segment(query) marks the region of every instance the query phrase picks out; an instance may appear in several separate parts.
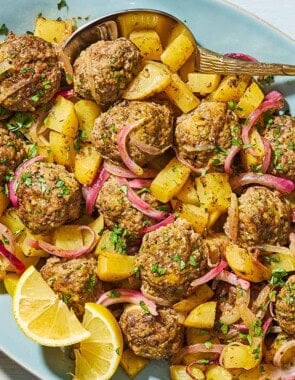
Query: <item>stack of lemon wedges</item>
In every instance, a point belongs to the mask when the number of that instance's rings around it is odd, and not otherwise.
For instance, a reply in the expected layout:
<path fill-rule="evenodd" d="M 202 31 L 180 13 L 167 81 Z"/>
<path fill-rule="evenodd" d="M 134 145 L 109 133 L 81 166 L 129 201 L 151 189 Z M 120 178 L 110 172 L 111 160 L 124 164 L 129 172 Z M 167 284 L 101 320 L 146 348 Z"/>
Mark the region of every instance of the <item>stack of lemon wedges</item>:
<path fill-rule="evenodd" d="M 14 292 L 13 301 L 13 311 L 16 321 L 24 334 L 39 344 L 46 346 L 67 346 L 81 342 L 79 348 L 75 350 L 76 361 L 75 380 L 97 380 L 110 379 L 116 371 L 120 361 L 123 348 L 123 341 L 120 328 L 116 320 L 109 310 L 102 306 L 94 303 L 89 303 L 85 305 L 85 312 L 82 325 L 72 311 L 68 309 L 67 305 L 61 301 L 43 279 L 39 272 L 31 265 L 22 275 L 18 281 Z"/>

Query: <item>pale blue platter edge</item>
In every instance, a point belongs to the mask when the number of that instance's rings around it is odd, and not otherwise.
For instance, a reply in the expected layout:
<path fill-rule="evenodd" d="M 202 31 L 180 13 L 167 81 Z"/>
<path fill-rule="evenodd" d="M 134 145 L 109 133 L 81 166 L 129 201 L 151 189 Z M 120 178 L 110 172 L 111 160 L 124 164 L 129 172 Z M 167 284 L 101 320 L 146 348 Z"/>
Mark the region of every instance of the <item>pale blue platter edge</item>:
<path fill-rule="evenodd" d="M 232 52 L 242 52 L 250 54 L 262 61 L 282 62 L 295 64 L 295 42 L 274 29 L 234 7 L 217 0 L 187 0 L 183 1 L 175 0 L 104 0 L 67 0 L 69 10 L 58 11 L 57 6 L 58 0 L 47 1 L 43 0 L 15 0 L 11 2 L 0 0 L 1 11 L 0 18 L 0 24 L 5 23 L 9 28 L 17 33 L 21 33 L 33 29 L 35 17 L 41 12 L 44 16 L 50 18 L 79 16 L 84 17 L 96 18 L 122 9 L 147 8 L 162 10 L 174 15 L 186 23 L 191 28 L 200 44 L 210 49 L 221 53 Z M 0 292 L 0 349 L 17 362 L 39 378 L 46 380 L 71 379 L 69 373 L 73 373 L 73 363 L 65 357 L 59 349 L 43 348 L 27 339 L 18 329 L 12 316 L 10 297 Z M 135 380 L 164 380 L 169 379 L 168 365 L 163 362 L 153 362 L 137 376 Z M 294 77 L 276 79 L 275 87 L 281 91 L 286 96 L 291 112 L 295 115 L 295 82 Z M 118 380 L 127 380 L 128 376 L 120 369 L 113 379 Z"/>

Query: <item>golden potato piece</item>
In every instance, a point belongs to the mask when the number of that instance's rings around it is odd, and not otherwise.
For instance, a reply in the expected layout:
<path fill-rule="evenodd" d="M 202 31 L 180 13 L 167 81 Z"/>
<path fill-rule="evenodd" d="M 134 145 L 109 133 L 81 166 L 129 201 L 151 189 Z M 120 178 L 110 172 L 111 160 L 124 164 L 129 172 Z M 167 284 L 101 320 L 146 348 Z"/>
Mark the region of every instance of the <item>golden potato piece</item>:
<path fill-rule="evenodd" d="M 193 309 L 199 305 L 205 302 L 210 300 L 213 296 L 214 294 L 210 287 L 206 284 L 205 284 L 198 286 L 195 291 L 195 294 L 193 294 L 187 298 L 180 301 L 173 305 L 173 307 L 177 312 L 186 313 L 190 312 Z"/>
<path fill-rule="evenodd" d="M 171 76 L 170 72 L 165 65 L 161 63 L 153 61 L 147 61 L 141 72 L 137 75 L 129 85 L 123 94 L 123 98 L 129 100 L 138 100 L 146 98 L 151 96 L 162 91 L 170 84 L 171 80 Z"/>
<path fill-rule="evenodd" d="M 102 162 L 102 156 L 94 146 L 90 144 L 86 144 L 80 148 L 75 157 L 75 161 L 74 170 L 75 177 L 81 184 L 86 185 L 91 185 L 95 178 L 97 174 L 99 168 Z"/>
<path fill-rule="evenodd" d="M 34 35 L 43 39 L 51 43 L 61 43 L 71 36 L 73 30 L 73 19 L 63 20 L 54 20 L 45 18 L 41 16 L 36 19 Z"/>
<path fill-rule="evenodd" d="M 102 112 L 101 107 L 93 101 L 89 100 L 82 99 L 75 103 L 74 108 L 78 119 L 79 129 L 81 133 L 83 141 L 90 141 L 91 132 L 92 132 L 95 120 Z"/>
<path fill-rule="evenodd" d="M 190 178 L 189 177 L 185 184 L 176 195 L 176 198 L 185 203 L 196 205 L 200 204 L 199 203 L 199 200 L 198 195 L 196 190 L 194 181 Z"/>
<path fill-rule="evenodd" d="M 226 75 L 223 79 L 216 90 L 209 95 L 209 99 L 214 101 L 218 101 L 225 102 L 233 101 L 238 102 L 241 97 L 245 91 L 252 77 L 245 75 Z"/>
<path fill-rule="evenodd" d="M 61 165 L 64 165 L 67 169 L 72 170 L 74 166 L 75 156 L 76 153 L 74 147 L 74 138 L 65 135 L 54 131 L 50 131 L 49 138 L 50 148 L 52 152 L 54 162 Z"/>
<path fill-rule="evenodd" d="M 134 31 L 130 33 L 129 38 L 139 49 L 144 59 L 149 60 L 155 60 L 159 61 L 163 50 L 160 38 L 157 32 L 153 30 L 140 30 L 138 31 Z"/>
<path fill-rule="evenodd" d="M 251 369 L 257 366 L 261 359 L 261 346 L 255 347 L 238 343 L 235 344 L 227 345 L 223 348 L 222 357 L 222 363 L 224 368 L 229 369 L 236 368 Z"/>
<path fill-rule="evenodd" d="M 216 307 L 217 303 L 214 301 L 210 301 L 199 305 L 193 309 L 187 317 L 184 322 L 185 327 L 193 327 L 200 328 L 209 329 L 214 327 L 216 311 Z"/>
<path fill-rule="evenodd" d="M 253 82 L 246 90 L 242 96 L 237 104 L 235 109 L 235 113 L 241 118 L 247 118 L 262 102 L 264 98 L 264 94 L 263 92 L 256 82 Z"/>
<path fill-rule="evenodd" d="M 191 376 L 188 375 L 186 371 L 186 366 L 184 365 L 174 365 L 170 366 L 170 372 L 171 380 L 191 380 Z M 193 375 L 195 379 L 201 380 L 205 380 L 205 376 L 203 372 L 198 368 L 197 367 L 193 367 L 192 369 L 191 367 L 191 372 Z"/>
<path fill-rule="evenodd" d="M 218 365 L 212 365 L 206 372 L 206 380 L 232 380 L 233 378 L 232 374 L 224 368 Z"/>
<path fill-rule="evenodd" d="M 178 71 L 183 64 L 187 61 L 194 51 L 194 45 L 191 41 L 187 36 L 183 34 L 179 34 L 166 48 L 161 55 L 161 60 L 164 64 L 168 66 L 171 71 L 174 72 Z"/>
<path fill-rule="evenodd" d="M 212 74 L 200 73 L 192 72 L 188 74 L 188 81 L 187 85 L 191 90 L 193 92 L 204 94 L 208 94 L 214 91 L 218 86 L 221 80 L 221 75 L 217 74 Z"/>
<path fill-rule="evenodd" d="M 149 362 L 149 360 L 145 358 L 139 356 L 133 353 L 134 352 L 129 349 L 125 349 L 127 350 L 124 350 L 121 358 L 120 365 L 125 371 L 130 378 L 134 378 L 140 371 L 144 369 Z"/>
<path fill-rule="evenodd" d="M 130 256 L 104 251 L 99 254 L 98 259 L 97 268 L 96 272 L 98 277 L 103 281 L 109 282 L 113 282 L 123 280 L 129 277 L 134 274 L 135 264 L 135 256 Z"/>
<path fill-rule="evenodd" d="M 150 187 L 151 194 L 158 200 L 165 203 L 171 200 L 180 190 L 186 182 L 190 174 L 190 169 L 181 163 L 174 157 L 158 174 L 153 181 Z"/>
<path fill-rule="evenodd" d="M 197 232 L 203 234 L 206 230 L 208 224 L 209 216 L 208 212 L 203 208 L 190 204 L 183 203 L 179 202 L 177 202 L 176 207 L 172 208 L 178 213 L 180 217 L 186 219 L 193 227 L 196 233 Z"/>

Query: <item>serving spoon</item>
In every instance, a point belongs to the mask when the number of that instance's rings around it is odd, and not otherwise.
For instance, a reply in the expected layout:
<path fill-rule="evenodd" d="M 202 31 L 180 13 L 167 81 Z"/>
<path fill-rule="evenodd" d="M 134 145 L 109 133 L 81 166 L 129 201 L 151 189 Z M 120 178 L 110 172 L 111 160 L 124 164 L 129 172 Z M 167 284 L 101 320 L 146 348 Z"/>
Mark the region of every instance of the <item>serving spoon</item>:
<path fill-rule="evenodd" d="M 119 31 L 117 18 L 125 14 L 135 14 L 143 13 L 161 15 L 177 24 L 183 25 L 194 38 L 195 38 L 187 26 L 177 18 L 165 12 L 151 9 L 135 9 L 131 10 L 125 10 L 113 13 L 109 15 L 93 20 L 76 30 L 66 42 L 63 47 L 65 52 L 69 58 L 72 64 L 82 51 L 90 45 L 100 40 L 113 40 L 119 37 Z M 277 75 L 286 76 L 295 75 L 295 65 L 276 63 L 266 63 L 254 61 L 247 61 L 240 59 L 233 58 L 211 51 L 200 46 L 196 43 L 195 66 L 195 70 L 202 73 L 237 74 L 247 74 L 252 76 L 257 75 L 261 76 L 272 75 Z"/>

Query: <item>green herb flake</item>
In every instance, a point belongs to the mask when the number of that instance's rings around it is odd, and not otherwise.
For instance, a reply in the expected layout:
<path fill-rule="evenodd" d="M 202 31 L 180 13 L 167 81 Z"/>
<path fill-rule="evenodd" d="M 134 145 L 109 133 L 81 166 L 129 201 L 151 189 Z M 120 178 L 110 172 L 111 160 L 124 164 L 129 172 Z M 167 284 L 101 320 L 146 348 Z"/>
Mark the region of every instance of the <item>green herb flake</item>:
<path fill-rule="evenodd" d="M 85 284 L 85 289 L 89 292 L 93 292 L 93 290 L 96 284 L 97 280 L 97 279 L 96 275 L 92 275 Z"/>
<path fill-rule="evenodd" d="M 37 143 L 34 143 L 28 150 L 27 155 L 27 159 L 30 159 L 36 157 L 38 153 L 38 147 Z"/>
<path fill-rule="evenodd" d="M 135 277 L 138 279 L 140 278 L 140 267 L 135 267 L 134 270 Z"/>
<path fill-rule="evenodd" d="M 228 103 L 227 103 L 229 108 L 233 111 L 236 109 L 237 103 L 234 101 L 228 101 Z"/>
<path fill-rule="evenodd" d="M 68 10 L 69 8 L 67 2 L 65 0 L 61 0 L 58 4 L 57 2 L 57 6 L 58 10 L 62 10 L 60 9 L 65 8 Z"/>
<path fill-rule="evenodd" d="M 195 256 L 191 255 L 189 258 L 189 264 L 194 267 L 195 267 L 199 264 L 198 263 L 196 259 Z"/>
<path fill-rule="evenodd" d="M 186 265 L 184 261 L 182 260 L 180 260 L 179 267 L 181 271 L 185 269 Z"/>
<path fill-rule="evenodd" d="M 56 187 L 60 189 L 59 193 L 56 195 L 59 197 L 63 197 L 64 195 L 68 195 L 70 194 L 70 190 L 66 185 L 64 181 L 58 178 L 55 183 Z"/>
<path fill-rule="evenodd" d="M 6 25 L 7 24 L 2 24 L 0 27 L 0 35 L 6 35 L 4 36 L 8 35 L 9 31 L 9 30 Z"/>
<path fill-rule="evenodd" d="M 220 329 L 222 332 L 222 333 L 226 335 L 228 332 L 229 328 L 227 324 L 222 323 Z"/>
<path fill-rule="evenodd" d="M 146 187 L 143 188 L 137 191 L 138 196 L 139 195 L 145 193 L 150 193 L 150 189 Z"/>
<path fill-rule="evenodd" d="M 127 185 L 123 185 L 121 186 L 120 187 L 121 191 L 126 195 L 127 195 L 128 187 Z"/>
<path fill-rule="evenodd" d="M 115 290 L 111 290 L 111 291 L 107 293 L 107 296 L 110 298 L 119 298 L 121 295 L 119 291 Z"/>
<path fill-rule="evenodd" d="M 167 270 L 168 269 L 159 266 L 159 263 L 155 263 L 151 265 L 151 269 L 152 273 L 153 273 L 158 276 L 161 276 L 166 274 Z"/>
<path fill-rule="evenodd" d="M 285 269 L 277 268 L 272 273 L 272 275 L 269 281 L 269 283 L 275 286 L 284 286 L 285 282 L 284 279 L 287 275 L 288 274 Z"/>
<path fill-rule="evenodd" d="M 204 344 L 206 348 L 207 349 L 211 349 L 212 347 L 212 342 L 211 341 L 207 341 L 205 342 L 204 343 Z"/>
<path fill-rule="evenodd" d="M 127 238 L 128 234 L 127 230 L 125 230 L 121 228 L 117 225 L 115 225 L 112 232 L 111 231 L 110 236 L 109 238 L 111 243 L 113 244 L 115 251 L 121 254 L 126 254 L 126 243 L 125 239 Z"/>
<path fill-rule="evenodd" d="M 144 313 L 150 314 L 150 310 L 149 309 L 144 301 L 140 301 L 139 304 L 139 306 L 146 312 Z"/>
<path fill-rule="evenodd" d="M 120 355 L 120 347 L 117 347 L 115 350 L 116 354 L 119 355 Z"/>

